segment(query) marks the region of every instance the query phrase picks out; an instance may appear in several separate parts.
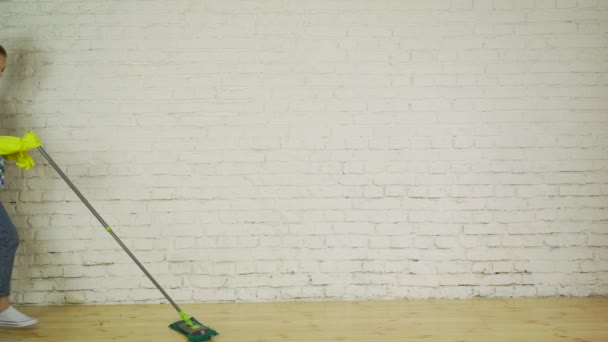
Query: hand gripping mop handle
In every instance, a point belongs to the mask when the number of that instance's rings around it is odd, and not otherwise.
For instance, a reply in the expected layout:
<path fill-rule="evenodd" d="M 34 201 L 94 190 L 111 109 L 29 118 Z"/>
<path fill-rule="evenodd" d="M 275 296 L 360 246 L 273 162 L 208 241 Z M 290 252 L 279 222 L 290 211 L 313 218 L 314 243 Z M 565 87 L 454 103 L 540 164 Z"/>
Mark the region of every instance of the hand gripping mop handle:
<path fill-rule="evenodd" d="M 170 303 L 178 312 L 184 321 L 190 325 L 190 317 L 184 312 L 178 306 L 160 285 L 124 244 L 118 236 L 114 233 L 112 229 L 105 221 L 76 187 L 42 147 L 38 147 L 39 152 L 42 154 L 49 163 L 74 192 L 102 225 L 112 236 L 124 250 L 139 267 Z"/>

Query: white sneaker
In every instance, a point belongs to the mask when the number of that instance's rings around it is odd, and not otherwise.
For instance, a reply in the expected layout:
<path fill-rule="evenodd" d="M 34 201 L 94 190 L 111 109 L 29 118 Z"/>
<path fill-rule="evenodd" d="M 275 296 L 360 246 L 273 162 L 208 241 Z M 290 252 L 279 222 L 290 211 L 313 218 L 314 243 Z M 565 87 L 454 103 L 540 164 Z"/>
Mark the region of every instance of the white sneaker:
<path fill-rule="evenodd" d="M 37 319 L 30 317 L 20 312 L 16 309 L 11 306 L 4 311 L 0 313 L 0 327 L 25 327 L 34 325 L 38 323 Z"/>

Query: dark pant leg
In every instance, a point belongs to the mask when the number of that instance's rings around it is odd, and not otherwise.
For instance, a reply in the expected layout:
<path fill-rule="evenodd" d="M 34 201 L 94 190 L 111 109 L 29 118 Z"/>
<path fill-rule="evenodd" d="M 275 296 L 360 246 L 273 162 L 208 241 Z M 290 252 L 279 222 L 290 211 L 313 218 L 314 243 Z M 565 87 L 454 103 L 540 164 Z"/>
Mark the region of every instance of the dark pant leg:
<path fill-rule="evenodd" d="M 14 262 L 17 248 L 19 244 L 19 237 L 14 226 L 3 205 L 0 202 L 0 296 L 8 296 L 10 293 L 10 285 Z"/>

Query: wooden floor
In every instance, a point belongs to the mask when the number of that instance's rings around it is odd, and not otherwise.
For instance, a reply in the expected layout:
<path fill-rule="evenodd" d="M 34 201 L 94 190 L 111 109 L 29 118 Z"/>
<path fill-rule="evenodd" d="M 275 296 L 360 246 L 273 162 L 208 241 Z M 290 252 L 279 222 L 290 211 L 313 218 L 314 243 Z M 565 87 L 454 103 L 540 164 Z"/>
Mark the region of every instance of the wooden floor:
<path fill-rule="evenodd" d="M 608 298 L 549 298 L 545 299 L 437 300 L 413 301 L 290 303 L 182 305 L 184 310 L 206 324 L 219 331 L 221 335 L 212 340 L 218 342 L 275 342 L 296 341 L 300 342 L 359 341 L 452 341 L 535 341 L 608 341 Z M 185 337 L 169 329 L 167 325 L 180 318 L 169 305 L 156 305 L 88 306 L 69 306 L 21 307 L 23 311 L 40 319 L 41 323 L 33 329 L 0 329 L 0 342 L 38 341 L 57 342 L 85 341 L 90 342 L 113 341 L 141 341 L 186 342 Z"/>

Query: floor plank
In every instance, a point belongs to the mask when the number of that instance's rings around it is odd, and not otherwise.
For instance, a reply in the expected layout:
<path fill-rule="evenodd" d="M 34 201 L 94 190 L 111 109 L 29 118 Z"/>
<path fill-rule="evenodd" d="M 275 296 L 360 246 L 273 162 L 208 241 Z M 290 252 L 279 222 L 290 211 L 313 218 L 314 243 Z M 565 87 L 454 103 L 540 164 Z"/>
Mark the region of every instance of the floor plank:
<path fill-rule="evenodd" d="M 185 311 L 219 331 L 221 335 L 212 340 L 216 342 L 284 342 L 375 341 L 379 342 L 434 341 L 608 341 L 608 298 L 530 298 L 524 299 L 428 300 L 400 301 L 285 303 L 243 303 L 182 305 Z M 185 337 L 169 329 L 167 325 L 180 318 L 169 305 L 82 305 L 69 306 L 20 307 L 23 311 L 40 319 L 41 323 L 33 329 L 0 329 L 0 342 L 15 342 L 38 341 L 53 342 L 78 341 L 98 342 L 113 341 L 151 341 L 184 342 Z"/>

